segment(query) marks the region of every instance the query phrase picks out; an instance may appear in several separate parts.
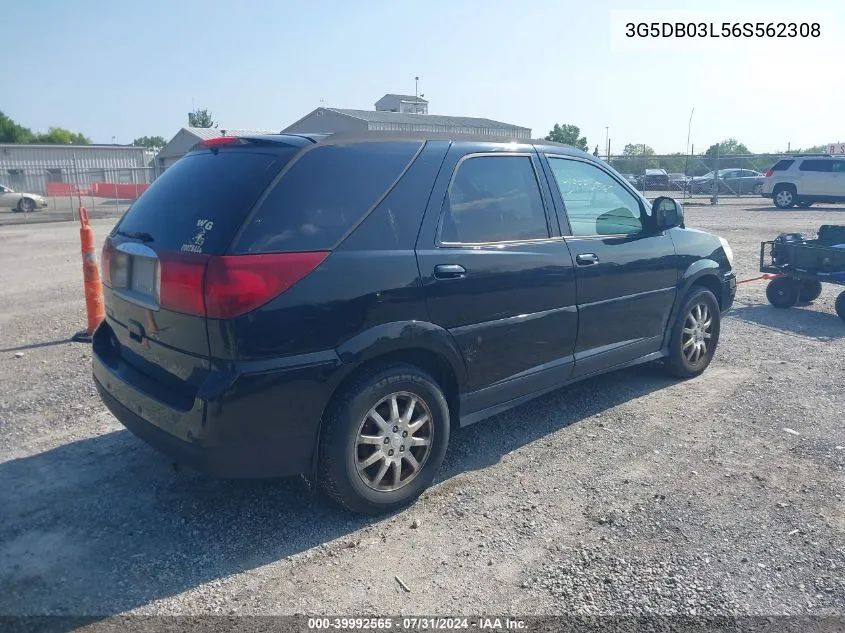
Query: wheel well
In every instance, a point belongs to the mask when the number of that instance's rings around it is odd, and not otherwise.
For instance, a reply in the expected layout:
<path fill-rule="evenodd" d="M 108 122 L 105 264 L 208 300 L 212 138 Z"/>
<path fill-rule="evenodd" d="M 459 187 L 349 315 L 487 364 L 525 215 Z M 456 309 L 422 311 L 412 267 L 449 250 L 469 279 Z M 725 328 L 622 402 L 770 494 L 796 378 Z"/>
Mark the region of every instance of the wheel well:
<path fill-rule="evenodd" d="M 380 365 L 386 365 L 399 362 L 417 367 L 430 375 L 438 384 L 443 392 L 449 407 L 450 421 L 454 424 L 458 419 L 460 412 L 458 383 L 456 375 L 449 362 L 438 354 L 423 348 L 408 348 L 389 352 L 370 359 L 357 367 L 340 382 L 332 394 L 332 398 L 360 375 Z"/>
<path fill-rule="evenodd" d="M 778 183 L 773 189 L 773 193 L 777 192 L 784 189 L 792 189 L 793 193 L 797 193 L 797 189 L 795 185 L 791 183 Z"/>
<path fill-rule="evenodd" d="M 720 281 L 712 274 L 707 274 L 701 277 L 700 277 L 693 282 L 692 287 L 693 288 L 697 286 L 705 288 L 711 291 L 715 296 L 721 310 L 722 307 L 722 289 Z"/>

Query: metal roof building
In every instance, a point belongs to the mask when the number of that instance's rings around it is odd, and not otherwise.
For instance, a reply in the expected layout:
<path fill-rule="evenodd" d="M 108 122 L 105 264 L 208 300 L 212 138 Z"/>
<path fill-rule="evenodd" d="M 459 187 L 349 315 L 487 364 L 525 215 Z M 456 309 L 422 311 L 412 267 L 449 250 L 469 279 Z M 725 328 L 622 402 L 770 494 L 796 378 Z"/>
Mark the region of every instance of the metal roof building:
<path fill-rule="evenodd" d="M 198 142 L 220 136 L 230 135 L 239 136 L 262 134 L 277 134 L 280 130 L 256 130 L 221 128 L 208 128 L 182 127 L 156 156 L 157 166 L 161 172 L 170 166 L 185 154 Z"/>
<path fill-rule="evenodd" d="M 531 139 L 531 129 L 485 118 L 419 114 L 411 114 L 400 112 L 358 110 L 320 107 L 283 130 L 286 133 L 329 133 L 351 131 L 409 131 L 429 133 L 454 133 L 527 139 Z"/>
<path fill-rule="evenodd" d="M 375 102 L 375 111 L 351 109 L 319 107 L 282 131 L 289 133 L 326 133 L 364 131 L 384 131 L 438 133 L 453 133 L 505 137 L 516 139 L 530 139 L 532 129 L 485 118 L 437 115 L 428 114 L 429 102 L 421 97 L 388 93 Z"/>
<path fill-rule="evenodd" d="M 153 156 L 151 150 L 141 147 L 114 145 L 64 145 L 42 144 L 0 144 L 0 182 L 16 190 L 45 194 L 49 183 L 85 186 L 95 182 L 140 183 L 150 182 L 152 174 L 149 167 Z"/>

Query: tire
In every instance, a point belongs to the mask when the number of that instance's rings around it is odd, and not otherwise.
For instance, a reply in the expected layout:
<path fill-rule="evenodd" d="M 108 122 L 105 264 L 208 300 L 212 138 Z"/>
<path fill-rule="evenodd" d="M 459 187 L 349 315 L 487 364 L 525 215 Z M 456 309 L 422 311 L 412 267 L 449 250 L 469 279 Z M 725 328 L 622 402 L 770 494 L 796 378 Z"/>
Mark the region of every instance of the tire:
<path fill-rule="evenodd" d="M 845 290 L 837 296 L 835 303 L 835 310 L 838 316 L 845 322 Z"/>
<path fill-rule="evenodd" d="M 822 283 L 817 281 L 801 281 L 799 288 L 799 297 L 798 301 L 802 303 L 809 303 L 816 300 L 822 292 Z"/>
<path fill-rule="evenodd" d="M 716 298 L 711 291 L 701 287 L 694 287 L 686 299 L 672 326 L 668 354 L 665 365 L 671 375 L 681 378 L 692 378 L 704 372 L 711 362 L 718 344 L 720 331 L 720 309 Z"/>
<path fill-rule="evenodd" d="M 36 206 L 34 201 L 30 198 L 22 198 L 19 202 L 17 207 L 20 212 L 26 212 L 26 213 L 34 211 Z"/>
<path fill-rule="evenodd" d="M 813 201 L 801 201 L 797 203 L 797 207 L 804 209 L 809 208 L 813 203 Z"/>
<path fill-rule="evenodd" d="M 800 290 L 800 283 L 793 279 L 786 277 L 780 277 L 770 281 L 766 288 L 766 296 L 771 305 L 777 308 L 784 309 L 790 308 L 797 304 L 799 300 Z"/>
<path fill-rule="evenodd" d="M 754 185 L 752 190 L 752 194 L 757 195 L 761 195 L 762 193 L 763 185 L 758 183 Z"/>
<path fill-rule="evenodd" d="M 414 366 L 403 364 L 392 364 L 373 369 L 356 379 L 333 398 L 323 421 L 318 462 L 318 482 L 323 492 L 332 500 L 351 512 L 374 515 L 394 511 L 412 503 L 432 482 L 442 463 L 449 440 L 450 420 L 448 406 L 442 390 L 431 376 Z M 409 428 L 406 418 L 412 399 L 416 400 L 409 423 L 425 421 L 416 429 Z M 418 445 L 406 446 L 408 434 L 419 441 Z M 419 465 L 413 468 L 411 458 Z"/>
<path fill-rule="evenodd" d="M 796 201 L 796 192 L 794 187 L 790 185 L 781 185 L 776 187 L 773 193 L 774 204 L 779 208 L 784 209 L 792 208 Z"/>

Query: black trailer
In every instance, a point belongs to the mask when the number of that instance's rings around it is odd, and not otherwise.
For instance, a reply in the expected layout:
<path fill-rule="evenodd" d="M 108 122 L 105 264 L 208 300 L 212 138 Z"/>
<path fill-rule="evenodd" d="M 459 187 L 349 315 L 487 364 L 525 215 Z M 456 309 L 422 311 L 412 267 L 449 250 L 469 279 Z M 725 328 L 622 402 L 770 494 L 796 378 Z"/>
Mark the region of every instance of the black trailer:
<path fill-rule="evenodd" d="M 801 233 L 782 233 L 774 240 L 762 242 L 760 249 L 760 272 L 780 275 L 768 283 L 766 294 L 770 303 L 777 308 L 789 308 L 799 303 L 810 303 L 821 295 L 823 283 L 845 286 L 845 226 L 822 225 L 815 239 L 808 239 Z M 837 296 L 834 309 L 845 322 L 845 290 Z"/>

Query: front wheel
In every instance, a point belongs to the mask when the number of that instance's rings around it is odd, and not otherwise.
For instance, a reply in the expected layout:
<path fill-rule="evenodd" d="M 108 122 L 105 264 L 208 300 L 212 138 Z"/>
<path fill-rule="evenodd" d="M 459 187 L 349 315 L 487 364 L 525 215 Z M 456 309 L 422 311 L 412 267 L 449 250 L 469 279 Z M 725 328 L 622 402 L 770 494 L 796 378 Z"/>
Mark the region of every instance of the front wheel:
<path fill-rule="evenodd" d="M 699 375 L 709 366 L 718 344 L 720 332 L 720 311 L 718 302 L 712 292 L 704 288 L 697 288 L 692 290 L 677 317 L 672 328 L 670 342 L 666 364 L 667 368 L 672 375 L 682 378 L 690 378 Z"/>
<path fill-rule="evenodd" d="M 318 480 L 323 491 L 338 504 L 356 513 L 379 514 L 396 510 L 414 501 L 432 482 L 442 463 L 448 443 L 450 422 L 448 407 L 443 393 L 436 381 L 423 371 L 410 365 L 394 364 L 373 370 L 363 375 L 340 392 L 329 407 L 323 422 L 319 460 Z"/>
<path fill-rule="evenodd" d="M 770 281 L 766 288 L 766 296 L 771 305 L 777 308 L 786 309 L 793 307 L 798 303 L 800 296 L 800 283 L 793 279 L 786 277 L 780 277 Z"/>
<path fill-rule="evenodd" d="M 18 207 L 18 211 L 27 213 L 33 211 L 35 207 L 34 201 L 30 198 L 22 198 L 19 202 Z"/>

